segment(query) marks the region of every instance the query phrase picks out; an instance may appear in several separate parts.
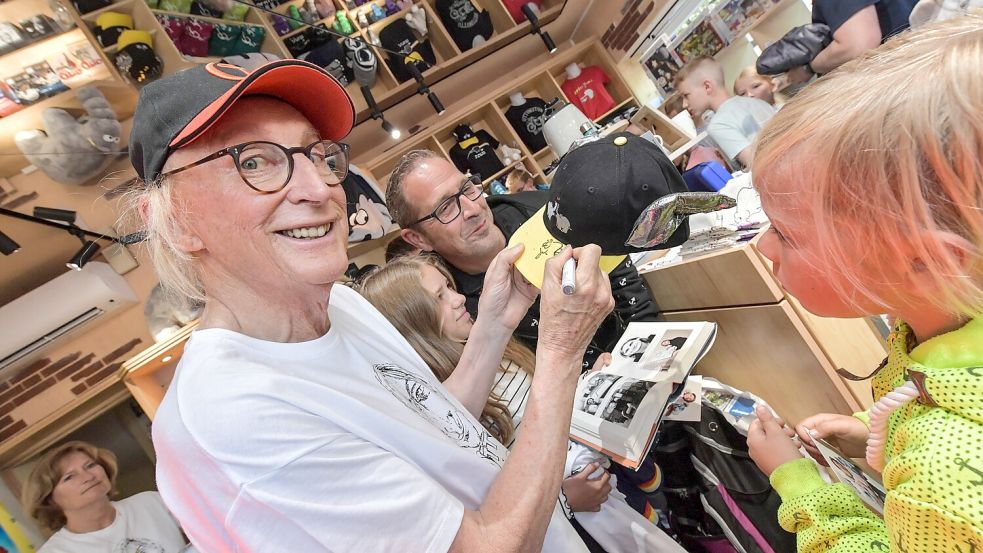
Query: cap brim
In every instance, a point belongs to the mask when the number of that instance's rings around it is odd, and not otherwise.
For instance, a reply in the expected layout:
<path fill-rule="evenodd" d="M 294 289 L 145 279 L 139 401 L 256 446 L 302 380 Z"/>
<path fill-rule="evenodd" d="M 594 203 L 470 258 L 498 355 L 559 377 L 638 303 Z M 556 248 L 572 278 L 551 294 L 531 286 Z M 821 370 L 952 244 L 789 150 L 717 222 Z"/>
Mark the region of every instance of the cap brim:
<path fill-rule="evenodd" d="M 514 265 L 528 281 L 541 289 L 544 281 L 545 267 L 547 260 L 556 255 L 565 245 L 554 237 L 547 229 L 544 222 L 545 206 L 518 228 L 509 241 L 508 247 L 521 243 L 525 246 L 523 253 Z M 601 256 L 599 260 L 599 267 L 604 273 L 609 273 L 614 269 L 626 258 L 623 254 L 616 256 Z"/>
<path fill-rule="evenodd" d="M 298 60 L 288 59 L 268 63 L 250 73 L 237 84 L 198 113 L 171 142 L 169 146 L 172 150 L 186 146 L 203 134 L 213 125 L 240 99 L 246 96 L 261 95 L 278 98 L 298 110 L 312 123 L 322 139 L 338 141 L 348 135 L 354 125 L 355 111 L 353 103 L 342 85 L 321 68 Z M 216 77 L 232 79 L 236 77 L 218 70 L 212 72 Z"/>

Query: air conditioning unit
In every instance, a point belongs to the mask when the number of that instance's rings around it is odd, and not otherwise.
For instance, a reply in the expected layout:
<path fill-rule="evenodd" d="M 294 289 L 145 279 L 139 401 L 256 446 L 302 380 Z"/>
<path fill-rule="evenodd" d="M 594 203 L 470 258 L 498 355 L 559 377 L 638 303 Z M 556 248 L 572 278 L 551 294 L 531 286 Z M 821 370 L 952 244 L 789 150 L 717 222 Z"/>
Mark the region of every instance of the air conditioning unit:
<path fill-rule="evenodd" d="M 100 262 L 88 262 L 81 271 L 69 271 L 7 304 L 0 307 L 0 381 L 10 378 L 14 372 L 41 357 L 46 350 L 69 337 L 108 319 L 116 313 L 138 302 L 138 298 L 122 276 L 116 273 L 108 264 Z"/>

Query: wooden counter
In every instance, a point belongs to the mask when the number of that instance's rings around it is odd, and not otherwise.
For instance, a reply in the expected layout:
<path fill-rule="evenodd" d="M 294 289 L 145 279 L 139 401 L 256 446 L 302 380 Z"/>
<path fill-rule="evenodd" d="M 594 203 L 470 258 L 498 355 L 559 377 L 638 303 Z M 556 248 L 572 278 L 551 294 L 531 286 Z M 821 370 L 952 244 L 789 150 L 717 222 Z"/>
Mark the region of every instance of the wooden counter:
<path fill-rule="evenodd" d="M 786 294 L 770 271 L 770 264 L 754 247 L 755 240 L 748 244 L 691 258 L 642 274 L 666 321 L 713 321 L 719 325 L 716 343 L 697 367 L 697 372 L 760 396 L 791 424 L 818 412 L 852 413 L 869 407 L 872 399 L 869 382 L 851 382 L 840 377 L 835 370 L 842 367 L 856 374 L 868 374 L 886 356 L 886 347 L 879 333 L 867 319 L 833 319 L 818 317 L 808 312 L 792 297 Z"/>

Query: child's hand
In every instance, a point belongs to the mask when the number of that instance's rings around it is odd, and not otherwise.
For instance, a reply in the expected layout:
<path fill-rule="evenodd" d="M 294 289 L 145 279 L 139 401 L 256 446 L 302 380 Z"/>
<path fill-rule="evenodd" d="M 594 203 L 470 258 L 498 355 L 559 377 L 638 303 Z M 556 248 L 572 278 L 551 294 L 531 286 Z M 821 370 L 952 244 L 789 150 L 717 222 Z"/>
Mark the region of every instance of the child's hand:
<path fill-rule="evenodd" d="M 763 406 L 757 406 L 756 413 L 758 418 L 751 425 L 748 432 L 748 442 L 750 456 L 762 472 L 769 476 L 780 466 L 785 463 L 802 457 L 795 442 L 792 438 L 793 432 L 784 425 L 781 421 L 776 419 L 768 409 Z"/>
<path fill-rule="evenodd" d="M 609 482 L 611 474 L 605 471 L 601 477 L 593 480 L 589 479 L 590 475 L 596 471 L 600 465 L 596 462 L 590 464 L 580 472 L 563 480 L 561 485 L 563 492 L 566 497 L 571 510 L 575 512 L 599 512 L 601 506 L 608 498 L 612 488 Z"/>
<path fill-rule="evenodd" d="M 825 460 L 814 445 L 808 430 L 812 430 L 818 438 L 825 440 L 838 449 L 846 456 L 854 458 L 864 458 L 867 439 L 869 435 L 869 429 L 863 421 L 851 416 L 828 413 L 821 413 L 809 417 L 801 421 L 796 427 L 799 439 L 807 451 L 821 464 L 826 465 Z"/>

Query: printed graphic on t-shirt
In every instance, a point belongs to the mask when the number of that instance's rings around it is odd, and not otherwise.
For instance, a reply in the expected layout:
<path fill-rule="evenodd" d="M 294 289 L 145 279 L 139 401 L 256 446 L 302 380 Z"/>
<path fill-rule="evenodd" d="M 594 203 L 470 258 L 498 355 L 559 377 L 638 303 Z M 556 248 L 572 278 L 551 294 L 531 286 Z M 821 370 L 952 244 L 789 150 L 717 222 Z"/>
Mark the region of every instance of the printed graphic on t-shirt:
<path fill-rule="evenodd" d="M 113 550 L 113 553 L 167 553 L 162 546 L 151 540 L 140 538 L 134 539 L 128 538 L 119 542 Z"/>
<path fill-rule="evenodd" d="M 468 29 L 477 25 L 479 18 L 479 14 L 470 0 L 453 0 L 446 10 L 450 18 L 459 29 Z"/>
<path fill-rule="evenodd" d="M 449 438 L 455 441 L 462 448 L 473 450 L 481 457 L 500 467 L 504 462 L 506 454 L 505 447 L 497 441 L 481 426 L 475 424 L 435 387 L 428 381 L 413 373 L 406 371 L 394 364 L 382 363 L 373 365 L 374 374 L 380 383 L 405 405 L 443 432 Z"/>

